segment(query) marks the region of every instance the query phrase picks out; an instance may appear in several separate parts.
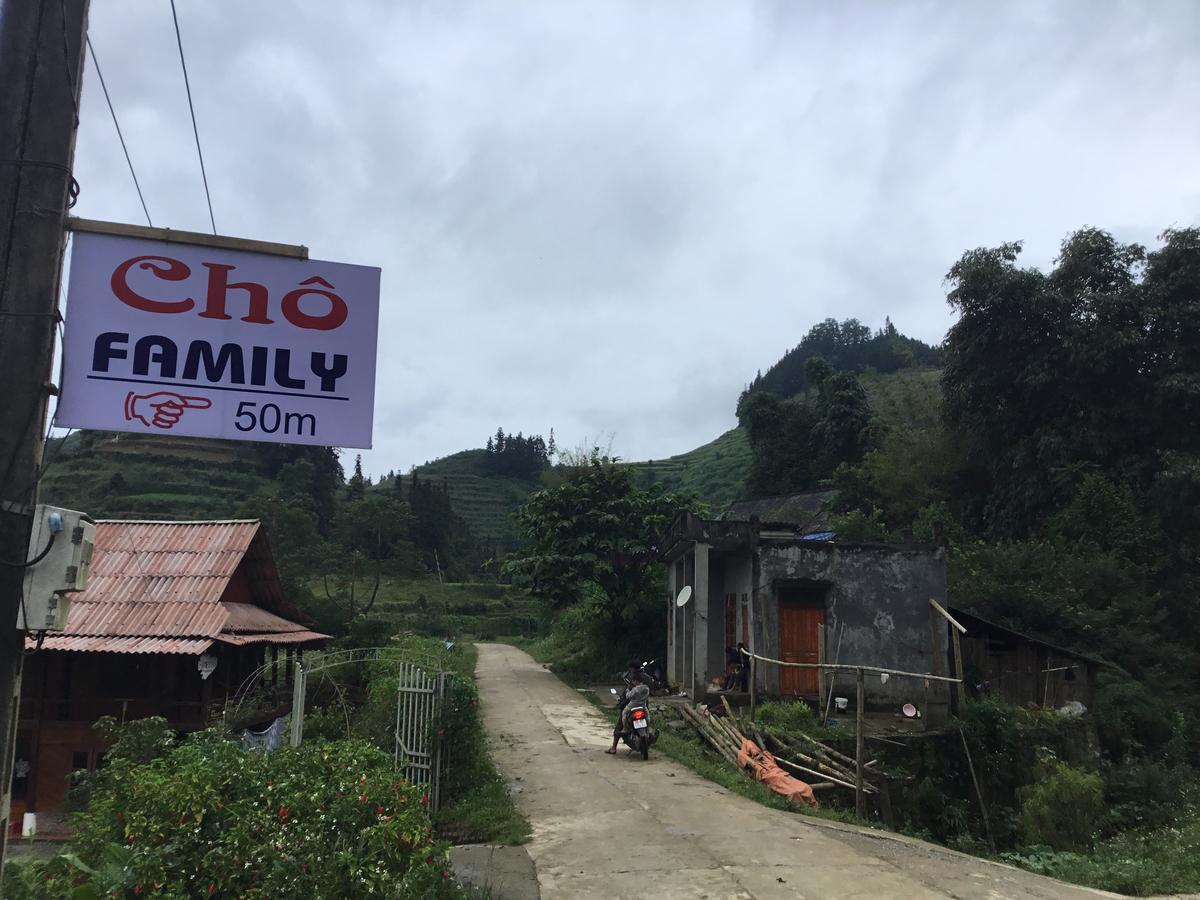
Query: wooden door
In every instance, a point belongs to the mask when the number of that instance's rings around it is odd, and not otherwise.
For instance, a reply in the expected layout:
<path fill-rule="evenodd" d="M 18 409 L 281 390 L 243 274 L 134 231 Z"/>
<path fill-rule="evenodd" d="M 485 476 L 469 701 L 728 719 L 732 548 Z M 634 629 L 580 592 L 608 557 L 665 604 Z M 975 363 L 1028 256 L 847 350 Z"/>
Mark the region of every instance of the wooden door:
<path fill-rule="evenodd" d="M 780 659 L 785 662 L 820 663 L 820 634 L 824 624 L 824 609 L 817 607 L 787 604 L 780 604 L 779 612 Z M 782 666 L 780 670 L 780 693 L 784 695 L 817 696 L 820 690 L 820 670 L 815 668 L 801 668 Z"/>

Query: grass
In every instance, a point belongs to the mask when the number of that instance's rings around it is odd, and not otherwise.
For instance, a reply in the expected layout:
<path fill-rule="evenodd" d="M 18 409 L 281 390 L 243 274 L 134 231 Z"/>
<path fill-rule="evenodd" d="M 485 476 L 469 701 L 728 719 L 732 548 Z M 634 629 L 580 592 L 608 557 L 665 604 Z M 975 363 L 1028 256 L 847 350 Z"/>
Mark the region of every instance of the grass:
<path fill-rule="evenodd" d="M 493 767 L 491 775 L 480 780 L 477 788 L 439 810 L 436 820 L 437 828 L 444 833 L 455 831 L 469 838 L 470 842 L 480 842 L 516 845 L 528 842 L 531 832 L 530 824 L 517 808 L 506 783 Z"/>

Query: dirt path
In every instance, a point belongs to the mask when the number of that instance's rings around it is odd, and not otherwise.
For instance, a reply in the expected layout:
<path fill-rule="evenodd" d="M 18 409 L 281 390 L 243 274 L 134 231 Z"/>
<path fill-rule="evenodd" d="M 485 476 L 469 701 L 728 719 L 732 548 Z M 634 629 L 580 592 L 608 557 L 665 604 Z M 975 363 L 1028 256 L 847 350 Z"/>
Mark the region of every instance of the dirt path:
<path fill-rule="evenodd" d="M 523 652 L 508 645 L 480 644 L 477 674 L 485 721 L 496 762 L 516 789 L 517 802 L 534 825 L 529 846 L 543 900 L 562 898 L 693 898 L 763 900 L 769 898 L 951 898 L 990 900 L 1115 896 L 1079 888 L 905 838 L 892 838 L 766 808 L 702 779 L 654 752 L 646 763 L 622 750 L 615 758 L 604 754 L 612 729 L 599 711 Z"/>

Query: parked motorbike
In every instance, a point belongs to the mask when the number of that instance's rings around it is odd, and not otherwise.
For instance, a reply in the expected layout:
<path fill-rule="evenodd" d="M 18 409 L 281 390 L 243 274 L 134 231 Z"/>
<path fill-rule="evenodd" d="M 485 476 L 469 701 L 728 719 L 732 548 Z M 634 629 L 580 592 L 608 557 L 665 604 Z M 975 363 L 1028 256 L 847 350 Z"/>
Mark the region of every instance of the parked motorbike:
<path fill-rule="evenodd" d="M 644 684 L 635 684 L 630 687 L 627 682 L 627 689 L 619 694 L 614 688 L 609 690 L 618 697 L 618 714 L 622 728 L 621 739 L 629 748 L 642 755 L 643 760 L 648 759 L 649 748 L 657 741 L 657 734 L 652 727 L 649 708 L 650 688 Z"/>
<path fill-rule="evenodd" d="M 658 660 L 654 659 L 642 663 L 639 671 L 644 683 L 650 687 L 652 693 L 656 692 L 667 694 L 671 692 L 666 678 L 666 674 L 663 666 Z"/>

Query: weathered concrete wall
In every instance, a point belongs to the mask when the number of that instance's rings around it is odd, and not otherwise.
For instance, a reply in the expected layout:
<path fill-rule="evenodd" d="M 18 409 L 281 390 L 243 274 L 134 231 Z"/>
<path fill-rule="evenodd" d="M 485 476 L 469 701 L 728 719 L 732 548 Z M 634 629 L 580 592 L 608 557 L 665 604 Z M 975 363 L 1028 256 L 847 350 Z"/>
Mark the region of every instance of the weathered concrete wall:
<path fill-rule="evenodd" d="M 945 674 L 945 659 L 932 647 L 930 597 L 945 605 L 946 585 L 944 553 L 935 550 L 814 543 L 792 544 L 762 542 L 758 549 L 756 588 L 762 656 L 780 657 L 778 603 L 780 588 L 812 581 L 827 585 L 825 605 L 825 660 L 832 663 L 840 628 L 844 628 L 839 662 L 849 665 L 859 664 L 922 673 Z M 885 685 L 876 674 L 868 677 L 865 687 L 868 704 L 890 706 L 909 701 L 925 707 L 945 704 L 946 687 L 933 681 L 927 689 L 923 680 L 891 677 Z M 779 691 L 778 666 L 763 665 L 759 682 L 767 694 Z M 854 697 L 854 678 L 849 674 L 839 674 L 836 695 Z"/>

